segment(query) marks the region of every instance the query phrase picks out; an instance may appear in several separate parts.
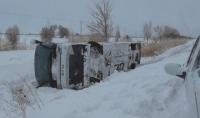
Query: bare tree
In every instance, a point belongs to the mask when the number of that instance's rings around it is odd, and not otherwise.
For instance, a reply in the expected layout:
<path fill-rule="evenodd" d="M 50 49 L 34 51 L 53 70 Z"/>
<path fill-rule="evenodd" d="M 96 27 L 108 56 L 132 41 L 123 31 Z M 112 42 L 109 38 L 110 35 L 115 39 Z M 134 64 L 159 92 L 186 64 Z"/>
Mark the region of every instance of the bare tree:
<path fill-rule="evenodd" d="M 47 42 L 51 42 L 52 39 L 55 35 L 55 31 L 57 28 L 57 26 L 56 25 L 52 25 L 48 27 L 43 27 L 40 33 L 41 39 L 42 41 Z"/>
<path fill-rule="evenodd" d="M 120 39 L 121 35 L 120 36 L 120 31 L 119 26 L 116 31 L 116 36 L 115 34 L 116 41 L 117 43 Z"/>
<path fill-rule="evenodd" d="M 126 41 L 131 42 L 131 37 L 128 35 L 125 36 Z"/>
<path fill-rule="evenodd" d="M 60 38 L 62 38 L 67 37 L 65 38 L 69 37 L 69 33 L 70 35 L 68 28 L 64 27 L 61 25 L 60 24 L 58 28 L 59 30 L 58 35 L 59 33 Z"/>
<path fill-rule="evenodd" d="M 18 45 L 20 31 L 17 25 L 12 26 L 14 27 L 9 27 L 6 31 L 6 37 L 10 45 L 10 48 L 13 49 L 17 49 L 17 43 Z"/>
<path fill-rule="evenodd" d="M 166 26 L 158 26 L 154 27 L 154 30 L 157 35 L 157 38 L 161 40 L 162 39 L 173 38 L 177 38 L 181 37 L 180 32 L 175 28 L 165 25 Z"/>
<path fill-rule="evenodd" d="M 2 48 L 2 36 L 0 34 L 0 51 Z"/>
<path fill-rule="evenodd" d="M 163 31 L 163 28 L 162 27 L 158 25 L 159 26 L 154 27 L 154 32 L 156 33 L 157 37 L 157 38 L 161 40 Z"/>
<path fill-rule="evenodd" d="M 169 26 L 165 26 L 163 29 L 163 31 L 162 36 L 166 38 L 177 38 L 181 37 L 179 31 L 175 28 Z"/>
<path fill-rule="evenodd" d="M 108 38 L 112 35 L 113 27 L 111 15 L 112 11 L 112 7 L 110 1 L 111 0 L 99 0 L 99 2 L 97 3 L 95 3 L 95 5 L 94 9 L 91 9 L 92 13 L 93 20 L 88 26 L 88 27 L 92 34 L 98 34 L 102 36 L 104 41 L 108 41 Z"/>
<path fill-rule="evenodd" d="M 149 23 L 145 23 L 143 29 L 144 37 L 147 41 L 148 43 L 148 41 L 152 36 L 152 22 L 147 22 Z"/>

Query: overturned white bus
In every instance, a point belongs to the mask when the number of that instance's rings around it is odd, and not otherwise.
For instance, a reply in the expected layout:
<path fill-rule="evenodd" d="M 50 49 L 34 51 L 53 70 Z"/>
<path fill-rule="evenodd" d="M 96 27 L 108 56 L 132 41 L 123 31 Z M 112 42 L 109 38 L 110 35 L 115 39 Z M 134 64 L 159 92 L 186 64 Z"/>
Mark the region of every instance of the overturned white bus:
<path fill-rule="evenodd" d="M 139 43 L 122 42 L 116 43 L 101 43 L 101 44 L 94 42 L 83 43 L 77 44 L 65 44 L 45 43 L 36 41 L 37 45 L 35 53 L 35 76 L 38 83 L 38 87 L 46 85 L 60 89 L 65 88 L 81 89 L 87 87 L 95 82 L 99 82 L 104 79 L 108 76 L 112 74 L 115 70 L 120 71 L 127 71 L 136 67 L 140 63 L 141 53 L 141 44 Z"/>

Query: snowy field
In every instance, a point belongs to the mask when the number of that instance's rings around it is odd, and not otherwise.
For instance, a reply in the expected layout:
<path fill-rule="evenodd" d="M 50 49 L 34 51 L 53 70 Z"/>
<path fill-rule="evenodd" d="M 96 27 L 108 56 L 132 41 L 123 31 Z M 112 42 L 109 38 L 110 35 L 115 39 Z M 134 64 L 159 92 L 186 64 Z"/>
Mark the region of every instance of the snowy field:
<path fill-rule="evenodd" d="M 156 57 L 146 58 L 142 59 L 142 65 L 136 69 L 129 72 L 117 72 L 115 73 L 104 81 L 79 91 L 71 90 L 57 90 L 52 88 L 44 87 L 34 90 L 33 94 L 36 96 L 32 101 L 32 105 L 28 106 L 26 113 L 27 118 L 189 118 L 191 113 L 189 110 L 189 106 L 185 94 L 184 81 L 176 77 L 166 74 L 164 70 L 164 64 L 172 62 L 182 64 L 186 61 L 194 41 L 192 41 L 184 45 L 173 48 Z M 35 80 L 34 77 L 34 53 L 33 49 L 28 51 L 20 51 L 0 52 L 0 118 L 21 118 L 19 109 L 14 109 L 15 107 L 12 98 L 10 89 L 14 86 L 20 85 L 20 79 L 25 78 L 28 85 Z"/>

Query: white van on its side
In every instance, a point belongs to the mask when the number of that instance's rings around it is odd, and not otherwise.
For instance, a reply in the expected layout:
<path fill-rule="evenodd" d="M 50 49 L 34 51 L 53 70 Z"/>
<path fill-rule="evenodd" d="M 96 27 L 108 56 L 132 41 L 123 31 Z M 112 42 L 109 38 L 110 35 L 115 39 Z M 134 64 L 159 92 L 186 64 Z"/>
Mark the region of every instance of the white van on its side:
<path fill-rule="evenodd" d="M 39 42 L 36 48 L 35 57 L 35 72 L 36 78 L 40 86 L 50 84 L 50 86 L 62 89 L 63 88 L 72 88 L 79 89 L 84 88 L 96 82 L 99 82 L 104 79 L 108 76 L 112 74 L 115 70 L 122 71 L 127 71 L 136 67 L 140 63 L 141 53 L 141 44 L 139 43 L 124 42 L 114 43 L 99 43 L 93 42 L 74 44 L 54 44 L 50 43 L 50 44 Z"/>

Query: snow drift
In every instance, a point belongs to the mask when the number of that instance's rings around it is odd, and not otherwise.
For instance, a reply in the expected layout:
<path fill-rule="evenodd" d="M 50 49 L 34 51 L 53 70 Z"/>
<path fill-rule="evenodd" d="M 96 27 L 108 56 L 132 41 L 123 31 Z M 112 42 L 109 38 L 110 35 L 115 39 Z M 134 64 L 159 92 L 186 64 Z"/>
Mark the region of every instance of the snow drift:
<path fill-rule="evenodd" d="M 183 64 L 186 62 L 188 56 L 192 46 L 193 42 L 190 42 L 180 47 L 185 47 L 183 48 L 178 47 L 171 49 L 163 54 L 163 56 L 159 57 L 155 57 L 153 60 L 158 60 L 153 62 L 152 63 L 152 59 L 146 59 L 144 63 L 147 64 L 137 68 L 135 70 L 128 72 L 116 72 L 111 76 L 102 82 L 80 91 L 70 90 L 57 90 L 52 88 L 44 87 L 36 89 L 37 95 L 37 99 L 41 100 L 40 103 L 40 107 L 35 107 L 38 105 L 34 104 L 34 108 L 28 106 L 27 109 L 26 114 L 28 118 L 100 118 L 106 117 L 107 118 L 155 118 L 188 118 L 190 114 L 189 108 L 185 94 L 184 82 L 183 80 L 173 76 L 167 75 L 164 70 L 164 65 L 171 62 Z M 21 78 L 18 75 L 22 76 L 29 75 L 31 79 L 28 80 L 29 82 L 34 81 L 33 70 L 33 51 L 27 52 L 18 52 L 14 53 L 10 52 L 7 52 L 7 57 L 10 58 L 14 57 L 19 57 L 19 61 L 15 58 L 13 62 L 6 64 L 6 59 L 0 58 L 1 62 L 5 61 L 4 64 L 0 64 L 0 70 L 6 70 L 1 72 L 0 73 L 0 86 L 1 90 L 0 93 L 1 97 L 0 102 L 1 103 L 0 110 L 0 117 L 5 118 L 9 118 L 5 111 L 6 111 L 5 107 L 9 108 L 9 105 L 3 101 L 6 99 L 11 100 L 10 92 L 9 88 L 6 83 L 10 83 Z M 18 112 L 13 112 L 16 118 L 21 116 L 16 113 Z M 27 60 L 22 61 L 26 56 Z M 0 57 L 3 56 L 0 52 Z M 156 59 L 162 57 L 162 59 Z"/>

